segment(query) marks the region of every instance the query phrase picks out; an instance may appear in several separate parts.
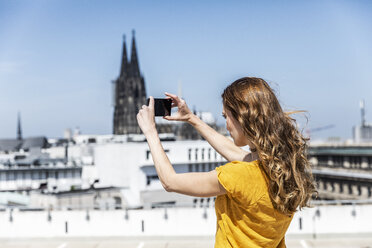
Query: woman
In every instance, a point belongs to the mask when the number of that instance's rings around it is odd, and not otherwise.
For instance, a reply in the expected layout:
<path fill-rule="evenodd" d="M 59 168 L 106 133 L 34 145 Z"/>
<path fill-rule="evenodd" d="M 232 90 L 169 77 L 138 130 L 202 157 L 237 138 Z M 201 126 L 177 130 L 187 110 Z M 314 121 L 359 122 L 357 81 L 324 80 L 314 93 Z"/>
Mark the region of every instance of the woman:
<path fill-rule="evenodd" d="M 263 79 L 246 77 L 237 80 L 227 87 L 222 94 L 223 106 L 223 115 L 226 119 L 226 127 L 232 137 L 233 141 L 217 132 L 202 121 L 190 111 L 185 102 L 174 94 L 165 93 L 168 97 L 172 98 L 172 107 L 178 107 L 177 113 L 173 116 L 163 117 L 168 120 L 186 121 L 196 128 L 199 133 L 210 143 L 212 147 L 230 162 L 209 172 L 203 172 L 176 174 L 163 149 L 155 127 L 154 114 L 154 101 L 151 96 L 149 106 L 143 106 L 137 116 L 138 123 L 147 139 L 159 178 L 166 191 L 201 197 L 217 196 L 215 203 L 217 219 L 217 227 L 215 247 L 285 247 L 284 235 L 297 208 L 307 207 L 312 195 L 316 192 L 309 163 L 306 156 L 306 141 L 296 127 L 295 120 L 283 111 L 272 89 Z M 250 148 L 250 152 L 240 149 L 247 144 Z"/>

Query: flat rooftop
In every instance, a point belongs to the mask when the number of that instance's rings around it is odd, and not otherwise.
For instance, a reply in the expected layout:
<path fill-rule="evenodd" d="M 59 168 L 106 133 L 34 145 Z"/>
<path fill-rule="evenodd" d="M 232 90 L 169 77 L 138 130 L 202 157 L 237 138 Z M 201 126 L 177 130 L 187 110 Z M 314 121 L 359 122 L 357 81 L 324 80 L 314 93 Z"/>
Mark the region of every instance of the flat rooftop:
<path fill-rule="evenodd" d="M 0 239 L 0 247 L 5 248 L 27 248 L 31 247 L 46 248 L 127 248 L 206 248 L 208 247 L 213 248 L 214 244 L 214 237 L 160 237 L 153 238 L 149 237 L 109 238 L 99 238 L 94 237 L 90 238 L 54 238 L 32 239 Z M 313 238 L 287 237 L 286 241 L 287 247 L 296 248 L 323 248 L 336 247 L 338 248 L 355 247 L 365 248 L 372 247 L 372 237 L 352 236 L 350 237 L 319 237 L 315 239 Z"/>

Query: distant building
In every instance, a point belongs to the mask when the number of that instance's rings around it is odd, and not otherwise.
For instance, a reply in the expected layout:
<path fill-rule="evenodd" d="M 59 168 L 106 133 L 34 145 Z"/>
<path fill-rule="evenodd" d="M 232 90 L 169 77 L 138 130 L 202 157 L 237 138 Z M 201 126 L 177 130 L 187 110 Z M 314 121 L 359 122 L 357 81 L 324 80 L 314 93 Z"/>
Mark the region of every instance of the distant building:
<path fill-rule="evenodd" d="M 355 143 L 361 143 L 372 142 L 372 125 L 365 122 L 365 105 L 364 101 L 362 101 L 360 102 L 361 114 L 361 125 L 353 127 L 353 138 Z"/>
<path fill-rule="evenodd" d="M 113 187 L 105 187 L 103 188 L 75 189 L 67 191 L 51 192 L 47 192 L 33 191 L 30 195 L 30 207 L 58 210 L 65 209 L 71 210 L 104 209 L 120 209 L 125 207 L 126 205 L 122 198 L 121 189 Z"/>
<path fill-rule="evenodd" d="M 134 34 L 133 30 L 131 53 L 130 61 L 128 61 L 125 37 L 124 35 L 122 58 L 121 68 L 119 77 L 114 82 L 114 111 L 113 130 L 113 134 L 140 134 L 141 132 L 136 119 L 136 115 L 142 105 L 146 104 L 146 92 L 144 79 L 140 71 L 136 48 L 136 44 Z"/>
<path fill-rule="evenodd" d="M 203 139 L 203 138 L 193 126 L 187 123 L 181 122 L 179 122 L 178 125 L 174 125 L 173 128 L 174 132 L 176 135 L 178 140 L 196 140 Z M 224 135 L 227 135 L 226 130 L 225 128 L 217 126 L 216 121 L 211 112 L 198 112 L 194 111 L 195 114 L 204 122 L 220 133 Z"/>
<path fill-rule="evenodd" d="M 35 137 L 23 138 L 22 136 L 22 132 L 20 115 L 18 112 L 17 127 L 17 135 L 15 139 L 0 139 L 0 154 L 3 153 L 7 153 L 19 151 L 21 150 L 25 151 L 29 151 L 31 149 L 40 149 L 49 147 L 48 141 L 47 141 L 46 137 L 40 136 L 42 137 Z"/>
<path fill-rule="evenodd" d="M 361 143 L 372 142 L 372 125 L 370 124 L 364 124 L 366 125 L 356 126 L 353 129 L 353 138 L 356 144 L 357 143 Z"/>
<path fill-rule="evenodd" d="M 314 145 L 308 148 L 308 157 L 313 167 L 312 172 L 317 182 L 319 195 L 318 194 L 318 199 L 323 200 L 357 200 L 372 199 L 372 146 L 369 144 L 355 144 L 351 145 L 341 144 L 323 143 L 325 144 Z"/>

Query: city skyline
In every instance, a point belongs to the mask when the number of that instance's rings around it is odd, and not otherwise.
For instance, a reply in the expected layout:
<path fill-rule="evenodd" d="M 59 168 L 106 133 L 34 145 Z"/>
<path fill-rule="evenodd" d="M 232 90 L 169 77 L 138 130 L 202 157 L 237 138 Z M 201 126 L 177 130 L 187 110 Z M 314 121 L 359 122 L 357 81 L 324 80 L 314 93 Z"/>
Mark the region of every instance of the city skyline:
<path fill-rule="evenodd" d="M 308 129 L 334 125 L 331 129 L 314 133 L 314 138 L 326 138 L 332 136 L 350 138 L 352 126 L 360 124 L 359 100 L 365 99 L 367 122 L 372 122 L 372 85 L 372 73 L 370 67 L 372 60 L 372 34 L 368 32 L 372 22 L 370 14 L 372 4 L 366 1 L 323 1 L 278 3 L 269 1 L 259 2 L 232 1 L 230 5 L 222 1 L 188 2 L 161 1 L 156 3 L 144 0 L 141 5 L 127 1 L 105 3 L 100 1 L 27 2 L 17 1 L 0 1 L 0 99 L 2 123 L 0 131 L 0 138 L 15 138 L 17 130 L 17 114 L 21 112 L 23 137 L 35 136 L 62 137 L 65 129 L 79 127 L 84 134 L 111 134 L 113 111 L 111 82 L 119 76 L 123 36 L 131 37 L 131 30 L 135 28 L 139 62 L 146 84 L 147 94 L 160 98 L 165 91 L 176 93 L 181 82 L 183 95 L 190 107 L 198 110 L 213 112 L 219 124 L 223 124 L 220 95 L 225 86 L 241 76 L 257 76 L 268 80 L 276 91 L 284 109 L 289 110 L 307 110 L 309 117 Z M 300 116 L 300 123 L 304 123 L 304 118 Z"/>

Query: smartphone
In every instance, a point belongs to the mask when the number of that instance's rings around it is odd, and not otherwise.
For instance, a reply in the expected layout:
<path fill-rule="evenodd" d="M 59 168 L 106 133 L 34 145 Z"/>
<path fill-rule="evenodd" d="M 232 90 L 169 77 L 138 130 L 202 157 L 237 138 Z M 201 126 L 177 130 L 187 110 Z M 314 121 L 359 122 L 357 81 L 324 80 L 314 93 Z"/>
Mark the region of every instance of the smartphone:
<path fill-rule="evenodd" d="M 164 98 L 154 98 L 154 106 L 155 116 L 170 116 L 171 114 L 171 107 L 172 99 Z M 150 99 L 148 97 L 147 101 L 147 105 L 149 105 L 149 103 Z"/>

